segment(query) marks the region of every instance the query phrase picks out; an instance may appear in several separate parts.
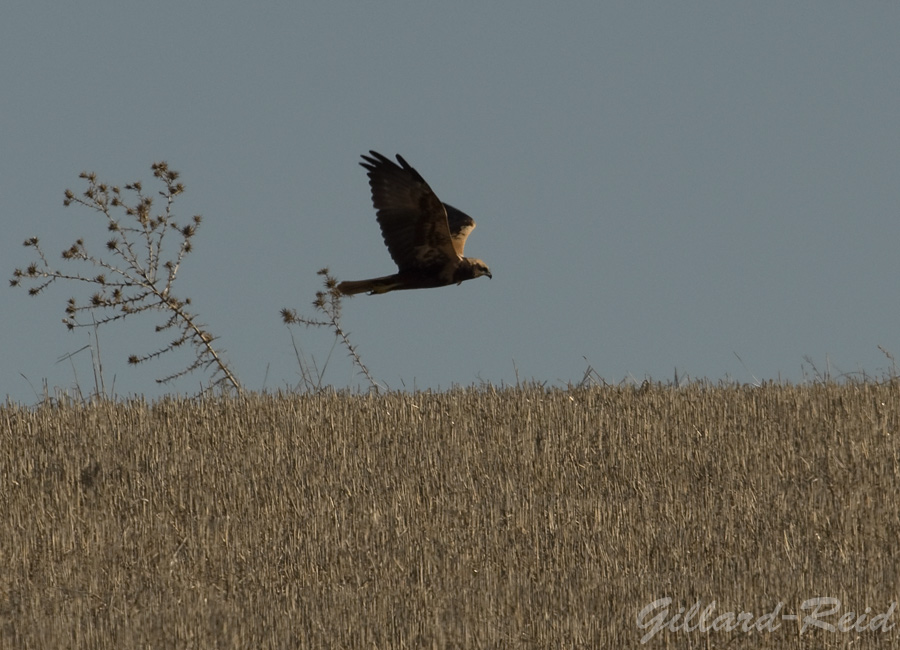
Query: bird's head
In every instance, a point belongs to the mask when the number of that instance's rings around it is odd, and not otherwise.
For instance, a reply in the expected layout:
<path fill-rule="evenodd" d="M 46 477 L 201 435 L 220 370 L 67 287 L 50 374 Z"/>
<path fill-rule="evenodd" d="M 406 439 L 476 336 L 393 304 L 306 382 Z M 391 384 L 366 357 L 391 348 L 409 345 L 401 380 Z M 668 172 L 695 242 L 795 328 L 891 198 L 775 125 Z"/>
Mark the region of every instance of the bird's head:
<path fill-rule="evenodd" d="M 482 261 L 478 259 L 470 259 L 471 266 L 473 274 L 472 278 L 479 277 L 485 275 L 492 279 L 491 271 L 488 266 Z"/>

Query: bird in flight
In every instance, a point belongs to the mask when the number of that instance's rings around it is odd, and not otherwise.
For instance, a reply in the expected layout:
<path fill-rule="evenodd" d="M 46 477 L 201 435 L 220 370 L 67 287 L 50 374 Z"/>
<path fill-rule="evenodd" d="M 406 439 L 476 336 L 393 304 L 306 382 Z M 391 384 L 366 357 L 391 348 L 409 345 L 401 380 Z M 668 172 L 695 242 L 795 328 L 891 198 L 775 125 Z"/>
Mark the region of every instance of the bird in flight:
<path fill-rule="evenodd" d="M 399 290 L 441 287 L 456 284 L 484 275 L 492 277 L 489 267 L 481 260 L 462 256 L 466 239 L 475 226 L 474 220 L 459 210 L 441 202 L 420 174 L 398 154 L 397 163 L 374 151 L 370 151 L 360 164 L 367 170 L 374 205 L 384 241 L 392 258 L 398 267 L 398 274 L 363 280 L 342 282 L 336 287 L 342 294 L 351 295 L 361 293 L 378 294 Z"/>

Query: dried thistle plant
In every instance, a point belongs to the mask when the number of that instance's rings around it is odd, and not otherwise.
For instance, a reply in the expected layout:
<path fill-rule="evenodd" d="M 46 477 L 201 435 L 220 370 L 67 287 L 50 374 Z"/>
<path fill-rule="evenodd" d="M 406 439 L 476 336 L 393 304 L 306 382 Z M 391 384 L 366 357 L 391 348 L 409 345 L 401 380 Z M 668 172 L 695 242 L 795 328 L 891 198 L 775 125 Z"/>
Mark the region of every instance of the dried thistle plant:
<path fill-rule="evenodd" d="M 154 214 L 154 196 L 146 195 L 140 182 L 129 183 L 122 188 L 99 182 L 95 173 L 82 173 L 79 177 L 87 181 L 88 187 L 80 196 L 66 189 L 64 206 L 81 205 L 103 215 L 111 237 L 105 244 L 105 256 L 90 251 L 81 237 L 62 253 L 62 259 L 92 271 L 65 272 L 51 266 L 36 236 L 28 239 L 23 245 L 35 249 L 38 259 L 23 269 L 15 269 L 10 283 L 13 287 L 29 283 L 28 294 L 36 296 L 57 280 L 69 280 L 96 286 L 96 290 L 83 304 L 70 297 L 67 303 L 63 323 L 70 329 L 105 325 L 142 312 L 157 311 L 168 315 L 167 320 L 155 328 L 156 332 L 175 331 L 177 336 L 167 345 L 150 353 L 129 356 L 129 364 L 138 365 L 188 344 L 193 348 L 195 358 L 186 368 L 155 381 L 165 383 L 200 369 L 211 371 L 211 387 L 230 387 L 240 391 L 241 387 L 236 377 L 213 344 L 216 339 L 188 308 L 191 299 L 178 299 L 172 292 L 182 261 L 192 249 L 192 241 L 201 223 L 201 215 L 193 216 L 189 223 L 181 225 L 173 217 L 173 201 L 185 189 L 176 171 L 170 169 L 164 161 L 152 165 L 153 176 L 162 182 L 164 189 L 158 192 L 164 202 L 162 210 Z M 123 211 L 125 218 L 116 215 Z"/>
<path fill-rule="evenodd" d="M 316 327 L 327 327 L 335 333 L 335 345 L 339 342 L 344 346 L 352 362 L 363 376 L 368 380 L 372 388 L 378 390 L 379 386 L 357 352 L 356 347 L 350 342 L 348 333 L 344 331 L 340 321 L 342 306 L 342 293 L 337 289 L 338 281 L 330 273 L 328 268 L 323 268 L 316 273 L 323 277 L 323 289 L 317 292 L 313 305 L 317 312 L 323 315 L 323 318 L 309 318 L 301 315 L 295 310 L 284 307 L 281 311 L 283 322 L 289 326 L 295 324 Z M 316 390 L 321 389 L 322 377 L 327 366 L 327 359 L 321 370 L 317 370 L 315 380 L 303 360 L 295 344 L 295 351 L 301 366 L 301 371 L 307 387 Z"/>

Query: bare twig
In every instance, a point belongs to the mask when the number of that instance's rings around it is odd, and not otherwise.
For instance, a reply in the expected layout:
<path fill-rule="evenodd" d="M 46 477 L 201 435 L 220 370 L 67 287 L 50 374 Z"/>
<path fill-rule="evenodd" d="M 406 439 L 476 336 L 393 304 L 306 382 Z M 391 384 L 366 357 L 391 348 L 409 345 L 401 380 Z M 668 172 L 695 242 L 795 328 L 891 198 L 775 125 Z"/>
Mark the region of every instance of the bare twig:
<path fill-rule="evenodd" d="M 378 390 L 379 386 L 361 359 L 354 345 L 350 341 L 348 333 L 344 331 L 340 323 L 342 294 L 337 288 L 338 282 L 325 267 L 316 273 L 324 277 L 323 284 L 324 289 L 317 292 L 313 305 L 318 312 L 322 314 L 324 318 L 319 319 L 302 316 L 295 310 L 287 308 L 282 309 L 281 314 L 283 320 L 287 325 L 300 324 L 310 327 L 327 327 L 334 332 L 336 340 L 340 342 L 346 350 L 353 363 L 374 389 Z M 300 368 L 304 375 L 304 380 L 309 388 L 310 383 L 303 362 Z M 325 367 L 318 374 L 316 386 L 321 388 L 321 382 Z"/>
<path fill-rule="evenodd" d="M 172 292 L 182 261 L 193 250 L 192 241 L 202 221 L 201 215 L 194 215 L 188 224 L 180 225 L 175 219 L 173 205 L 175 197 L 184 192 L 184 185 L 178 181 L 179 175 L 164 162 L 152 164 L 153 175 L 165 186 L 158 194 L 165 200 L 161 212 L 153 214 L 154 198 L 144 194 L 141 182 L 128 184 L 122 189 L 98 181 L 95 173 L 82 173 L 79 177 L 87 181 L 88 187 L 80 196 L 66 189 L 64 206 L 80 205 L 104 216 L 107 229 L 112 235 L 105 245 L 106 257 L 90 251 L 81 237 L 61 254 L 65 261 L 86 264 L 98 273 L 64 272 L 51 266 L 36 237 L 29 238 L 23 245 L 35 249 L 38 259 L 24 269 L 16 269 L 10 282 L 15 287 L 29 281 L 28 295 L 37 295 L 58 279 L 96 285 L 97 289 L 84 304 L 72 297 L 67 301 L 63 323 L 71 330 L 84 327 L 96 328 L 144 311 L 157 311 L 169 314 L 168 320 L 155 328 L 157 332 L 173 329 L 178 333 L 169 344 L 149 354 L 129 356 L 128 363 L 137 364 L 154 359 L 187 343 L 194 348 L 195 359 L 186 368 L 156 381 L 165 383 L 201 368 L 212 371 L 212 386 L 229 386 L 239 391 L 241 387 L 236 377 L 213 344 L 216 339 L 187 307 L 191 302 L 189 298 L 179 299 Z M 179 239 L 172 253 L 162 247 L 168 233 L 176 234 Z M 91 322 L 80 322 L 79 317 L 85 313 L 90 314 Z M 116 211 L 123 211 L 127 219 L 123 221 Z"/>

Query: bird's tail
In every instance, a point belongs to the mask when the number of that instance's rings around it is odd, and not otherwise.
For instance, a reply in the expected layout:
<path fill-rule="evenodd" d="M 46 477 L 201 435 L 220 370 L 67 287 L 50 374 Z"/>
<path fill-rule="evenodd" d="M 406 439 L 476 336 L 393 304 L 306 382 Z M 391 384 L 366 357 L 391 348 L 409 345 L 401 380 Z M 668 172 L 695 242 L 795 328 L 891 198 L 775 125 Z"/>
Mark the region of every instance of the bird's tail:
<path fill-rule="evenodd" d="M 401 286 L 396 275 L 356 281 L 345 281 L 340 283 L 337 287 L 338 291 L 345 295 L 353 295 L 361 293 L 378 294 L 388 292 Z"/>

